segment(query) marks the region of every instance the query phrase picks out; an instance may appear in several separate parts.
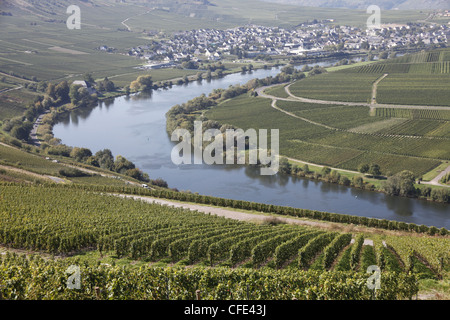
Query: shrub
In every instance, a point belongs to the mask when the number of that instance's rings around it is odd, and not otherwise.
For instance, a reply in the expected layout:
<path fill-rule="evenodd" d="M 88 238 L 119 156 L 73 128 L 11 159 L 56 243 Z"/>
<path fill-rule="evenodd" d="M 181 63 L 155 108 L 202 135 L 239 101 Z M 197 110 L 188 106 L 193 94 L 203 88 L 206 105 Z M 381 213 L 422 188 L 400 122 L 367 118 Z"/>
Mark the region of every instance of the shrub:
<path fill-rule="evenodd" d="M 63 168 L 65 169 L 60 169 L 59 172 L 60 175 L 66 177 L 82 177 L 87 176 L 89 175 L 84 172 L 82 172 L 82 171 L 75 168 Z"/>

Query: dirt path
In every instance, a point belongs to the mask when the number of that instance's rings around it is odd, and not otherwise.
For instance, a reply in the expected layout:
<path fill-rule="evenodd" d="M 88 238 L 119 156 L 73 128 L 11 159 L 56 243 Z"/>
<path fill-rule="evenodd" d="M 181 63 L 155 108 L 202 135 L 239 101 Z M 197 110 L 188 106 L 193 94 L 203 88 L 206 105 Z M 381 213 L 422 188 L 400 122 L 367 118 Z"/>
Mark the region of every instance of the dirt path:
<path fill-rule="evenodd" d="M 370 103 L 356 102 L 352 102 L 334 101 L 313 99 L 305 98 L 296 96 L 291 93 L 290 88 L 293 82 L 285 87 L 285 92 L 292 98 L 280 98 L 269 95 L 265 93 L 261 97 L 281 100 L 292 101 L 298 101 L 308 103 L 330 105 L 358 106 L 366 106 L 372 108 L 382 108 L 405 109 L 430 110 L 450 110 L 450 107 L 440 106 L 432 106 L 412 105 L 380 104 L 376 103 L 374 104 Z"/>
<path fill-rule="evenodd" d="M 67 182 L 63 179 L 57 177 L 46 175 L 39 174 L 29 171 L 22 169 L 17 168 L 3 165 L 0 165 L 0 169 L 2 169 L 19 173 L 31 176 L 36 178 L 48 180 L 57 183 L 64 183 Z"/>
<path fill-rule="evenodd" d="M 369 135 L 382 136 L 394 138 L 406 138 L 421 139 L 425 138 L 431 140 L 449 140 L 449 138 L 443 137 L 426 137 L 420 136 L 402 135 L 388 134 L 372 133 L 360 132 L 338 128 L 332 127 L 325 124 L 319 123 L 303 117 L 297 115 L 282 109 L 276 105 L 278 100 L 287 101 L 299 101 L 298 99 L 290 98 L 281 98 L 269 95 L 263 91 L 267 89 L 279 85 L 279 84 L 258 88 L 256 91 L 259 97 L 263 98 L 272 99 L 271 107 L 275 109 L 288 115 L 289 116 L 296 118 L 314 125 L 323 127 L 327 129 L 336 131 L 349 132 L 358 134 Z M 320 101 L 324 104 L 330 105 L 334 103 L 329 101 L 315 100 L 311 100 L 310 104 L 311 103 L 316 103 L 312 101 Z M 341 105 L 356 105 L 360 106 L 364 104 L 359 104 L 343 102 L 342 101 Z M 366 105 L 370 107 L 370 112 L 373 113 L 375 108 L 374 105 Z M 285 88 L 286 92 L 294 97 L 290 92 L 287 85 Z M 450 110 L 450 108 L 448 108 L 444 110 Z M 381 77 L 378 82 L 382 80 Z"/>
<path fill-rule="evenodd" d="M 126 183 L 130 185 L 141 186 L 141 184 L 133 181 L 126 180 L 113 174 L 113 173 L 110 174 L 81 167 L 61 162 L 59 162 L 59 165 L 79 170 L 88 174 L 95 175 L 99 175 L 103 177 L 114 179 L 120 179 Z M 48 179 L 54 182 L 59 183 L 66 183 L 67 181 L 61 178 L 56 177 L 42 174 L 38 174 L 33 172 L 8 166 L 2 166 L 6 169 L 15 171 L 41 178 Z M 19 148 L 0 142 L 0 145 L 22 151 L 24 151 Z M 51 159 L 47 160 L 51 162 Z M 35 155 L 33 156 L 40 157 Z M 0 168 L 2 167 L 0 164 Z"/>
<path fill-rule="evenodd" d="M 388 76 L 388 74 L 384 74 L 383 76 L 376 80 L 374 84 L 373 83 L 372 94 L 372 98 L 371 103 L 372 105 L 376 105 L 377 104 L 376 99 L 377 93 L 377 89 L 378 85 L 384 78 Z"/>
<path fill-rule="evenodd" d="M 241 221 L 247 221 L 260 222 L 264 221 L 270 217 L 269 215 L 247 213 L 236 211 L 229 210 L 217 207 L 213 207 L 209 206 L 199 205 L 188 203 L 183 203 L 157 198 L 147 197 L 143 196 L 121 195 L 116 195 L 125 198 L 130 198 L 143 201 L 150 203 L 155 203 L 172 207 L 178 208 L 182 208 L 200 212 L 228 218 Z M 315 227 L 330 228 L 330 224 L 326 223 L 311 221 L 302 220 L 293 218 L 276 217 L 280 220 L 286 223 L 293 224 L 313 226 Z"/>
<path fill-rule="evenodd" d="M 328 126 L 328 125 L 323 124 L 315 122 L 306 118 L 301 117 L 289 112 L 284 110 L 280 108 L 276 105 L 277 100 L 273 100 L 271 105 L 272 107 L 273 108 L 290 116 L 299 119 L 317 126 L 319 126 L 332 130 L 336 130 L 336 131 L 340 130 L 340 129 Z"/>
<path fill-rule="evenodd" d="M 39 147 L 41 146 L 41 142 L 37 137 L 37 131 L 40 124 L 42 124 L 42 120 L 45 115 L 49 113 L 49 111 L 46 111 L 46 112 L 40 115 L 39 116 L 34 123 L 33 126 L 32 130 L 30 132 L 30 139 L 33 145 Z"/>
<path fill-rule="evenodd" d="M 8 88 L 0 90 L 0 93 L 5 93 L 16 90 L 19 90 L 23 88 L 23 86 L 17 86 L 19 87 L 9 88 Z"/>
<path fill-rule="evenodd" d="M 298 162 L 312 166 L 315 166 L 320 168 L 324 168 L 326 167 L 331 169 L 332 170 L 336 170 L 341 172 L 345 172 L 355 174 L 361 174 L 360 172 L 356 171 L 348 170 L 339 168 L 335 168 L 323 165 L 316 164 L 307 162 L 292 158 L 286 157 L 288 160 Z"/>
<path fill-rule="evenodd" d="M 125 23 L 132 18 L 143 15 L 147 14 L 154 10 L 154 8 L 151 9 L 143 13 L 130 17 L 127 18 L 120 23 L 127 28 L 127 30 L 131 32 L 132 31 L 130 26 Z"/>

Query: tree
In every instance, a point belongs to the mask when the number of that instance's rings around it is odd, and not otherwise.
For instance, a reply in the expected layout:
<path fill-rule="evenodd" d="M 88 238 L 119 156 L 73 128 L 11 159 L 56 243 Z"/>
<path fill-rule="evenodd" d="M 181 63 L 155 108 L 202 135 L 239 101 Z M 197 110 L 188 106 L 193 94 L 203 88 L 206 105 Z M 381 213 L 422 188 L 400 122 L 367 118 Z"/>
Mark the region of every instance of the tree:
<path fill-rule="evenodd" d="M 282 173 L 287 174 L 291 174 L 292 166 L 289 162 L 288 159 L 283 157 L 283 158 L 280 159 L 279 164 L 279 171 Z"/>
<path fill-rule="evenodd" d="M 72 104 L 76 105 L 78 103 L 80 96 L 79 98 L 79 94 L 78 90 L 83 87 L 80 85 L 71 85 L 70 88 L 69 93 L 69 97 L 71 101 Z"/>
<path fill-rule="evenodd" d="M 95 83 L 95 79 L 93 77 L 91 73 L 87 73 L 83 75 L 83 78 L 86 83 L 93 84 Z"/>
<path fill-rule="evenodd" d="M 152 76 L 151 75 L 147 75 L 145 76 L 140 76 L 134 81 L 130 84 L 130 88 L 135 91 L 140 91 L 147 92 L 151 90 L 152 90 L 153 86 Z"/>
<path fill-rule="evenodd" d="M 17 125 L 12 128 L 10 132 L 11 136 L 17 139 L 22 140 L 28 140 L 29 134 L 32 128 L 32 124 L 29 122 L 27 122 L 20 125 Z"/>
<path fill-rule="evenodd" d="M 381 173 L 380 166 L 377 164 L 372 164 L 369 169 L 368 172 L 371 175 L 375 177 L 381 175 Z"/>
<path fill-rule="evenodd" d="M 58 103 L 66 103 L 70 101 L 70 95 L 69 97 L 70 89 L 68 82 L 64 80 L 57 85 L 54 90 L 55 90 L 54 94 L 56 99 Z"/>
<path fill-rule="evenodd" d="M 311 172 L 309 168 L 308 164 L 305 164 L 302 169 L 306 174 L 309 174 Z"/>
<path fill-rule="evenodd" d="M 56 100 L 55 94 L 55 90 L 56 86 L 52 83 L 50 83 L 47 87 L 46 92 L 45 92 L 51 99 Z"/>
<path fill-rule="evenodd" d="M 98 90 L 101 91 L 111 92 L 115 90 L 115 84 L 106 77 L 105 77 L 103 81 L 101 81 L 98 85 Z"/>
<path fill-rule="evenodd" d="M 364 173 L 362 174 L 368 173 L 370 168 L 368 164 L 362 164 L 359 168 L 359 170 L 358 168 L 359 172 Z"/>
<path fill-rule="evenodd" d="M 321 173 L 324 177 L 325 176 L 331 173 L 331 169 L 328 167 L 323 167 L 321 171 Z"/>
<path fill-rule="evenodd" d="M 109 170 L 113 170 L 114 168 L 114 158 L 112 153 L 110 149 L 105 149 L 100 151 L 99 151 L 95 154 L 95 158 L 100 167 Z"/>
<path fill-rule="evenodd" d="M 135 168 L 127 170 L 125 174 L 135 179 L 140 181 L 149 182 L 150 180 L 148 174 L 144 173 L 139 169 L 138 168 Z"/>
<path fill-rule="evenodd" d="M 382 187 L 385 192 L 390 195 L 405 196 L 412 196 L 416 194 L 416 190 L 414 185 L 415 183 L 415 176 L 411 171 L 405 170 L 390 177 L 389 177 Z"/>
<path fill-rule="evenodd" d="M 329 178 L 331 182 L 335 183 L 339 183 L 339 182 L 341 178 L 341 177 L 340 173 L 335 170 L 334 170 L 329 174 Z"/>
<path fill-rule="evenodd" d="M 127 170 L 134 169 L 135 167 L 135 165 L 130 161 L 125 158 L 125 157 L 118 155 L 114 163 L 114 171 L 118 173 L 122 173 L 125 174 Z"/>
<path fill-rule="evenodd" d="M 389 55 L 389 53 L 385 51 L 383 52 L 381 52 L 379 56 L 379 59 L 387 59 Z"/>
<path fill-rule="evenodd" d="M 70 157 L 75 159 L 75 160 L 79 162 L 83 162 L 87 160 L 88 158 L 92 156 L 92 152 L 89 149 L 85 148 L 80 148 L 76 147 L 74 148 L 73 148 L 70 154 Z"/>
<path fill-rule="evenodd" d="M 292 65 L 288 65 L 284 67 L 280 70 L 283 72 L 287 74 L 293 74 L 295 70 L 295 69 Z"/>
<path fill-rule="evenodd" d="M 362 188 L 364 185 L 364 181 L 362 177 L 360 176 L 354 176 L 352 179 L 353 185 L 356 187 Z"/>

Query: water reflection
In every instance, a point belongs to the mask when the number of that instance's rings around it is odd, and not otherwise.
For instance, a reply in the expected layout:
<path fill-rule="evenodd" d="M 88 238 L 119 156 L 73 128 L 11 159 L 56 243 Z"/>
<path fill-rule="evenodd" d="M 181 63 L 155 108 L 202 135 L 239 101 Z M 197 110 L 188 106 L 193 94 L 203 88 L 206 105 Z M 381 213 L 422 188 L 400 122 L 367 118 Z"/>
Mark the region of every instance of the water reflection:
<path fill-rule="evenodd" d="M 388 208 L 392 211 L 394 211 L 396 215 L 404 217 L 412 217 L 414 209 L 413 211 L 414 204 L 406 198 L 403 198 L 397 199 L 391 196 L 384 195 L 384 200 L 386 204 L 387 208 Z"/>

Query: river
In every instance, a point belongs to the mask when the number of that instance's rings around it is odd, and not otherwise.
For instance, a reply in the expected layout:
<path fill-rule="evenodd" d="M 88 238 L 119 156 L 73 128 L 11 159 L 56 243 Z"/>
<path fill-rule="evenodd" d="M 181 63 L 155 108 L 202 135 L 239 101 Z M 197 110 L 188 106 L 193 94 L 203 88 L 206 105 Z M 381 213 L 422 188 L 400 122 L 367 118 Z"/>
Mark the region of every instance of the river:
<path fill-rule="evenodd" d="M 260 176 L 258 168 L 241 166 L 173 165 L 170 155 L 174 145 L 166 131 L 166 112 L 173 106 L 187 101 L 202 94 L 208 94 L 217 88 L 225 88 L 235 84 L 243 84 L 254 78 L 262 78 L 275 75 L 280 71 L 274 68 L 266 70 L 261 69 L 245 74 L 232 74 L 220 79 L 214 79 L 210 81 L 194 82 L 164 90 L 156 90 L 150 95 L 138 95 L 117 98 L 109 102 L 100 102 L 98 106 L 92 109 L 76 110 L 65 119 L 54 126 L 54 135 L 66 145 L 88 147 L 93 153 L 106 148 L 110 149 L 115 156 L 121 155 L 132 161 L 153 179 L 161 178 L 167 181 L 170 187 L 212 196 L 294 207 L 422 224 L 450 229 L 450 212 L 448 204 L 435 203 L 422 200 L 388 196 L 384 194 L 282 175 L 270 176 Z M 310 64 L 328 65 L 337 61 Z"/>

